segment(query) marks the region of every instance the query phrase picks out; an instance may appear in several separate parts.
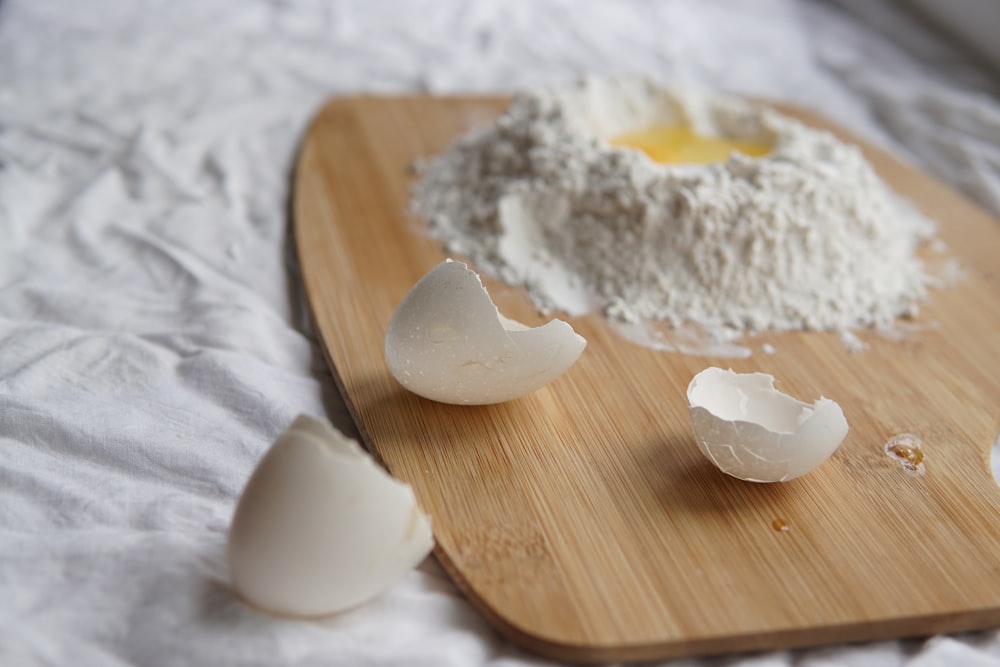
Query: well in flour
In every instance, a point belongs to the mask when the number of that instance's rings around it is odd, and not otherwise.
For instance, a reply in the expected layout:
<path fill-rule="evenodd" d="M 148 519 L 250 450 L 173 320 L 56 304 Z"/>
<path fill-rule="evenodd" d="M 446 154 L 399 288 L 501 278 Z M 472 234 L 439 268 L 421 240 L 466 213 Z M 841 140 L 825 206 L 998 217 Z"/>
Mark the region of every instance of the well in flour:
<path fill-rule="evenodd" d="M 933 233 L 933 226 L 897 199 L 878 177 L 857 148 L 778 113 L 732 97 L 669 89 L 642 79 L 588 79 L 570 86 L 520 93 L 495 123 L 463 138 L 426 164 L 414 191 L 413 206 L 452 253 L 469 257 L 478 269 L 511 284 L 523 285 L 539 309 L 581 314 L 596 308 L 618 323 L 664 322 L 673 326 L 694 325 L 718 339 L 731 340 L 734 334 L 767 330 L 844 330 L 889 326 L 896 317 L 913 313 L 926 294 L 928 280 L 914 250 Z M 766 155 L 754 157 L 734 151 L 726 160 L 703 164 L 660 164 L 637 149 L 613 145 L 612 138 L 656 126 L 684 126 L 697 134 L 768 146 Z"/>

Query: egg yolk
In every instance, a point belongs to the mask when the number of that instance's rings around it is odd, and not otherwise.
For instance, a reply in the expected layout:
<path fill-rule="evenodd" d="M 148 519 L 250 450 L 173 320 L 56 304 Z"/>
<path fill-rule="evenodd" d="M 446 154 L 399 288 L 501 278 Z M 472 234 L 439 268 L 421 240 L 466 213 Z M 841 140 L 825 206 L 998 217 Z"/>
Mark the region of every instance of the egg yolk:
<path fill-rule="evenodd" d="M 609 141 L 614 146 L 635 148 L 643 151 L 653 160 L 659 163 L 688 163 L 705 164 L 727 160 L 734 151 L 753 157 L 760 157 L 770 152 L 771 146 L 761 143 L 704 136 L 696 133 L 688 126 L 663 126 L 652 127 L 613 138 Z"/>

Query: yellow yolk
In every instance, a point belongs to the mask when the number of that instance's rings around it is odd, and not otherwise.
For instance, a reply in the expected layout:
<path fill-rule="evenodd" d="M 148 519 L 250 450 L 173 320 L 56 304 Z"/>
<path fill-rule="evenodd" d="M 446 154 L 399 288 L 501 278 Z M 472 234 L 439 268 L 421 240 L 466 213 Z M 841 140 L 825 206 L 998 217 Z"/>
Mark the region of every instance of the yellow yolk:
<path fill-rule="evenodd" d="M 652 127 L 613 138 L 609 141 L 614 146 L 635 148 L 643 151 L 653 160 L 660 163 L 692 163 L 705 164 L 727 160 L 734 151 L 754 157 L 760 157 L 770 152 L 771 146 L 761 143 L 735 140 L 699 135 L 686 126 L 664 126 Z"/>

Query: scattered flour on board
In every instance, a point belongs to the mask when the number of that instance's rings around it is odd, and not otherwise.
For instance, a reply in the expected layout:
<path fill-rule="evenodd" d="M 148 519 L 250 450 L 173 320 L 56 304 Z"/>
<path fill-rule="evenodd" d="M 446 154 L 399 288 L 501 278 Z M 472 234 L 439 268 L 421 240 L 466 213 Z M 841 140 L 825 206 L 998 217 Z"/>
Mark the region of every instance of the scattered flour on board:
<path fill-rule="evenodd" d="M 732 340 L 735 335 L 766 330 L 833 330 L 889 326 L 896 317 L 914 314 L 930 283 L 914 250 L 934 234 L 934 225 L 893 195 L 856 148 L 780 114 L 731 97 L 665 88 L 644 79 L 587 79 L 569 86 L 519 93 L 495 123 L 465 137 L 421 167 L 422 177 L 414 188 L 413 207 L 452 253 L 469 257 L 478 269 L 510 284 L 523 285 L 540 311 L 562 310 L 574 315 L 598 309 L 617 323 L 665 322 L 674 327 L 695 325 L 716 340 Z M 638 150 L 612 146 L 607 139 L 657 125 L 689 125 L 697 134 L 763 143 L 772 147 L 767 156 L 755 158 L 734 152 L 727 161 L 701 165 L 660 165 Z"/>

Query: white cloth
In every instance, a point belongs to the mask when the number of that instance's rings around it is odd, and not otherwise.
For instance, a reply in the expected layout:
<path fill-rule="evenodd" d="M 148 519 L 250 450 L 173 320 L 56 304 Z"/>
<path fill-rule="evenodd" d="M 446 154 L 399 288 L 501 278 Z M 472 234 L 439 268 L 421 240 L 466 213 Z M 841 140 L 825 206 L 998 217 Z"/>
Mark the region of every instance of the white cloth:
<path fill-rule="evenodd" d="M 875 17 L 854 15 L 872 3 L 831 5 L 785 0 L 582 2 L 269 0 L 8 0 L 0 6 L 0 665 L 546 665 L 497 638 L 431 559 L 373 603 L 323 623 L 281 621 L 245 609 L 227 590 L 223 550 L 231 512 L 245 479 L 272 439 L 300 412 L 327 415 L 345 431 L 353 431 L 303 314 L 287 212 L 291 160 L 308 118 L 328 96 L 356 92 L 489 91 L 560 82 L 587 72 L 642 73 L 804 104 L 902 154 L 1000 214 L 1000 108 L 996 81 L 959 48 L 887 3 L 875 3 Z M 689 665 L 1000 665 L 1000 630 L 962 635 L 685 662 Z"/>

